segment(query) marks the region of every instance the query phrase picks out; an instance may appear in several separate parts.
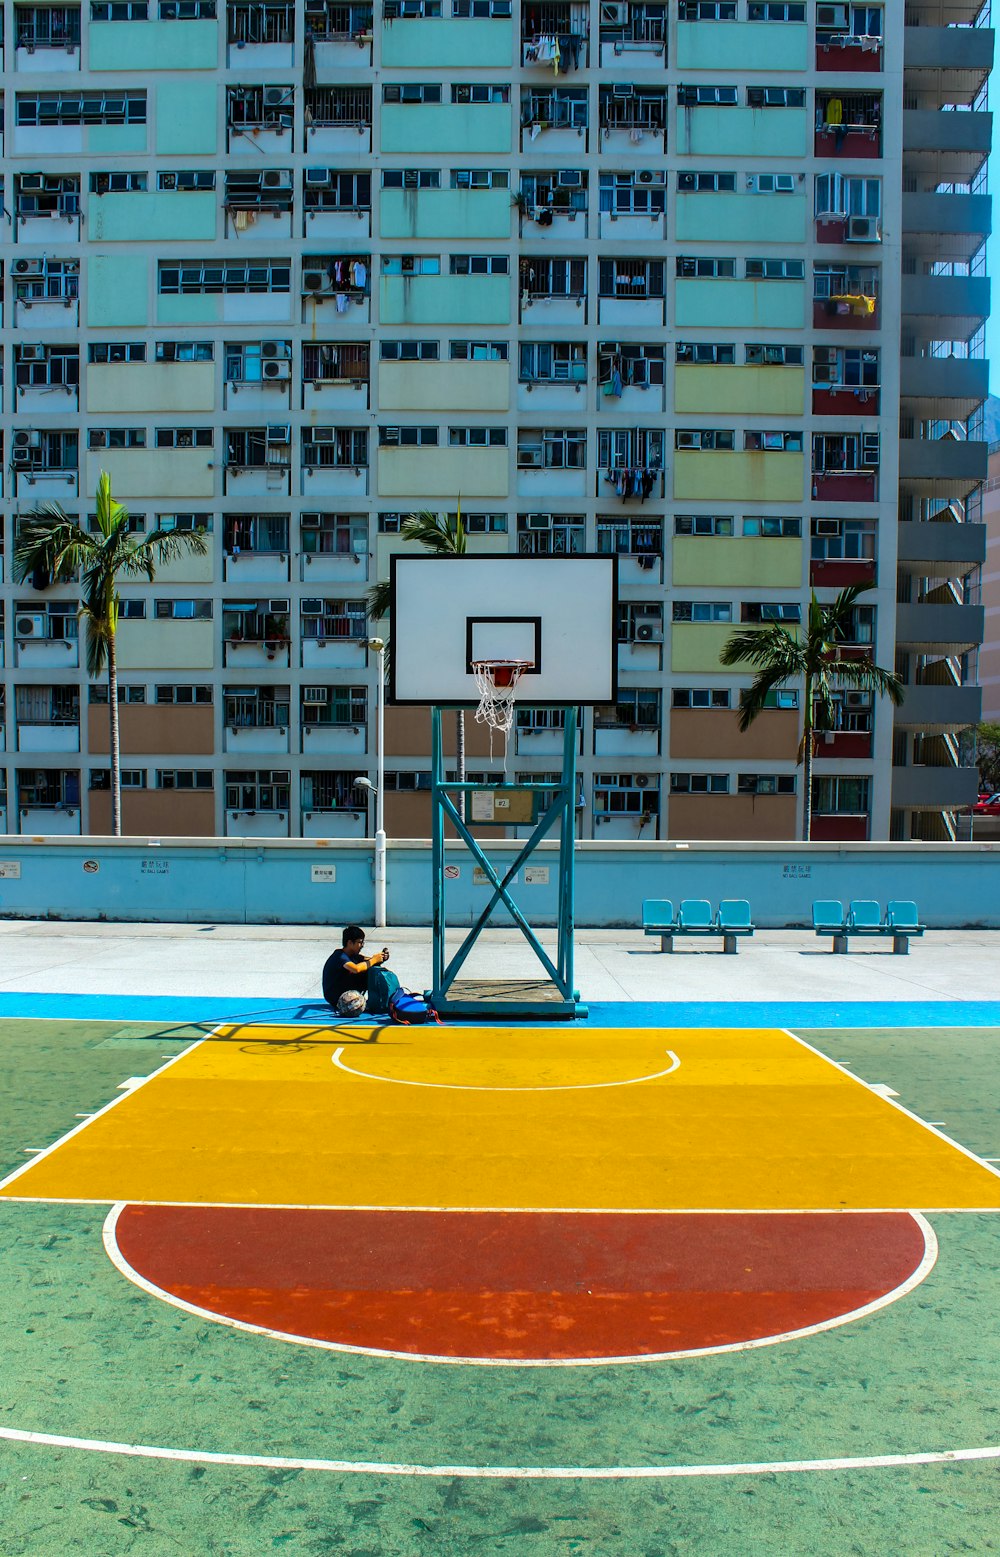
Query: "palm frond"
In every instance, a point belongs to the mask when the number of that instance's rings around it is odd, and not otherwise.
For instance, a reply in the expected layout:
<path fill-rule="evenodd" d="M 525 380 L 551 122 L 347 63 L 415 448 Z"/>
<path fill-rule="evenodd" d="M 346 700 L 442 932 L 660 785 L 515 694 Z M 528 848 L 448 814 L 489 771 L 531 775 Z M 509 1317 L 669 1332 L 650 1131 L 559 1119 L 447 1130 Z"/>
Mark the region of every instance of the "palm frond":
<path fill-rule="evenodd" d="M 854 659 L 840 659 L 830 666 L 830 672 L 837 682 L 857 690 L 868 691 L 879 696 L 886 696 L 897 707 L 902 704 L 905 694 L 905 686 L 897 675 L 878 666 L 869 657 Z"/>
<path fill-rule="evenodd" d="M 206 555 L 209 549 L 207 533 L 203 527 L 186 531 L 166 530 L 159 527 L 142 540 L 129 542 L 122 550 L 118 569 L 128 577 L 145 576 L 151 583 L 154 579 L 157 566 L 165 564 L 187 555 Z"/>
<path fill-rule="evenodd" d="M 367 591 L 367 615 L 370 621 L 377 621 L 387 616 L 390 608 L 391 592 L 389 580 L 384 580 L 377 583 Z"/>
<path fill-rule="evenodd" d="M 433 554 L 440 556 L 451 556 L 464 555 L 466 551 L 466 531 L 459 511 L 453 522 L 448 515 L 425 510 L 410 515 L 403 523 L 400 534 L 404 540 L 414 542 Z"/>
<path fill-rule="evenodd" d="M 772 691 L 785 686 L 790 678 L 783 667 L 771 667 L 760 671 L 749 688 L 741 689 L 739 697 L 738 726 L 741 733 L 746 733 L 751 725 L 767 706 L 767 698 Z"/>
<path fill-rule="evenodd" d="M 789 677 L 802 674 L 804 660 L 803 648 L 798 638 L 786 628 L 777 623 L 766 627 L 747 629 L 730 635 L 719 654 L 720 662 L 726 666 L 747 664 L 769 670 L 780 666 L 784 675 Z"/>
<path fill-rule="evenodd" d="M 19 522 L 15 539 L 13 558 L 15 579 L 20 583 L 39 569 L 46 571 L 54 578 L 75 573 L 88 564 L 90 554 L 96 549 L 96 541 L 55 503 L 45 503 Z"/>

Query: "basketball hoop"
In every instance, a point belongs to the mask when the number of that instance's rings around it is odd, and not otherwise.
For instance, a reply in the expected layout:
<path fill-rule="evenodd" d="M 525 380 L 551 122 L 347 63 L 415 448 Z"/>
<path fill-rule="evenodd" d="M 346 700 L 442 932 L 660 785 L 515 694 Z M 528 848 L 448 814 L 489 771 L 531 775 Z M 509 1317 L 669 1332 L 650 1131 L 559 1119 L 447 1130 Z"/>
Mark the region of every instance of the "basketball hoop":
<path fill-rule="evenodd" d="M 476 722 L 487 724 L 490 729 L 502 732 L 506 740 L 513 725 L 515 692 L 522 675 L 533 668 L 533 661 L 525 659 L 492 659 L 473 662 L 472 668 L 479 694 L 479 703 L 475 714 Z"/>

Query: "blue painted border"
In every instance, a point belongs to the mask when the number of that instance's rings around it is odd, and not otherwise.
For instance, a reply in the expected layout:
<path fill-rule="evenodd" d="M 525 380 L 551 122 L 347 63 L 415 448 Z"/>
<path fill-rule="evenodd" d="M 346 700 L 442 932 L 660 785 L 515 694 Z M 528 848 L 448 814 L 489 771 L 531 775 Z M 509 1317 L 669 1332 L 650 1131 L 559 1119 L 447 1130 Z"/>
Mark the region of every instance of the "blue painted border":
<path fill-rule="evenodd" d="M 933 1001 L 753 1002 L 591 1002 L 586 1021 L 549 1024 L 532 1020 L 531 1027 L 551 1025 L 566 1032 L 589 1027 L 630 1028 L 652 1026 L 703 1028 L 871 1028 L 1000 1027 L 1000 1001 Z M 70 1019 L 210 1025 L 221 1022 L 248 1021 L 315 1026 L 335 1026 L 330 1010 L 323 1001 L 151 995 L 65 994 L 1 992 L 0 1018 Z"/>

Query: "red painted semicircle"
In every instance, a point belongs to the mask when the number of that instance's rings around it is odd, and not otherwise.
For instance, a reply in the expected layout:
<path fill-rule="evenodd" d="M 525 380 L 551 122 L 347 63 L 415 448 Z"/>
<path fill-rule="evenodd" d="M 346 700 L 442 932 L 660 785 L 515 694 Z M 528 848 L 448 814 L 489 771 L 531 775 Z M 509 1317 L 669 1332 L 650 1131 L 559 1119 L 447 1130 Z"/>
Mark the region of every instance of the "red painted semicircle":
<path fill-rule="evenodd" d="M 922 1225 L 909 1213 L 665 1213 L 659 1214 L 322 1210 L 227 1207 L 125 1206 L 114 1230 L 120 1255 L 135 1273 L 171 1297 L 226 1319 L 328 1344 L 421 1356 L 506 1361 L 558 1361 L 660 1355 L 756 1341 L 831 1322 L 885 1296 L 912 1277 L 926 1254 Z"/>

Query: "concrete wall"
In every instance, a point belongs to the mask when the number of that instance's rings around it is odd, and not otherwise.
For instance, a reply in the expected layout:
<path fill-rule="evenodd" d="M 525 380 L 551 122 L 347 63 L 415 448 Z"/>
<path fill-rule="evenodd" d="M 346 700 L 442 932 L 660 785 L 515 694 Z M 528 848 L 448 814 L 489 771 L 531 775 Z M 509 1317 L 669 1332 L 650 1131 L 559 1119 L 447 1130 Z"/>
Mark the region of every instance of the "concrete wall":
<path fill-rule="evenodd" d="M 371 924 L 373 907 L 372 843 L 288 840 L 171 838 L 140 843 L 99 838 L 0 838 L 0 863 L 20 866 L 20 876 L 0 875 L 0 917 L 162 922 Z M 931 927 L 1000 927 L 1000 899 L 995 890 L 999 844 L 758 844 L 584 843 L 577 848 L 576 920 L 579 926 L 638 926 L 644 897 L 748 897 L 756 923 L 766 928 L 809 924 L 813 899 L 912 898 Z M 431 904 L 431 850 L 427 841 L 401 840 L 388 847 L 388 916 L 393 924 L 429 924 Z M 452 857 L 461 874 L 449 884 L 448 923 L 462 925 L 485 905 L 487 889 L 473 884 L 471 859 L 457 844 Z M 514 894 L 534 924 L 552 923 L 556 909 L 556 851 L 551 849 L 550 885 L 519 885 Z M 498 861 L 522 846 L 512 840 L 492 846 Z M 312 879 L 315 866 L 335 869 L 335 881 Z"/>

